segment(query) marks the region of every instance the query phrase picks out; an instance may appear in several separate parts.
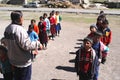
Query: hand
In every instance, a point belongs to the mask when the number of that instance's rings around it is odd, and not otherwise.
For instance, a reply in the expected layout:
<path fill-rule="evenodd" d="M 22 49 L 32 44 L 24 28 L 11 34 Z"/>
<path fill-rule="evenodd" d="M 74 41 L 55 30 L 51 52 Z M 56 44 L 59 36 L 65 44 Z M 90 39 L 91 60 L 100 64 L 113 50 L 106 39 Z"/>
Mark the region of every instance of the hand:
<path fill-rule="evenodd" d="M 38 54 L 38 50 L 36 48 L 34 51 L 33 49 L 33 54 L 37 55 Z"/>
<path fill-rule="evenodd" d="M 5 44 L 6 41 L 4 37 L 0 40 L 2 45 L 5 46 L 6 46 L 6 42 Z"/>

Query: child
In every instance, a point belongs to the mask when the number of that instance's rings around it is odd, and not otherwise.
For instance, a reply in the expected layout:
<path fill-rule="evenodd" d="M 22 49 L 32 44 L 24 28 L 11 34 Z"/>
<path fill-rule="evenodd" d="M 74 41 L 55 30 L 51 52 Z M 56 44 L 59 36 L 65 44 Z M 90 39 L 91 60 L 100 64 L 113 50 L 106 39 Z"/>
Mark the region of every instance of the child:
<path fill-rule="evenodd" d="M 103 21 L 101 17 L 98 17 L 97 20 L 96 24 L 98 31 L 102 32 L 103 27 L 102 26 L 102 21 Z"/>
<path fill-rule="evenodd" d="M 39 29 L 37 25 L 36 24 L 36 20 L 34 19 L 31 20 L 31 25 L 35 26 L 33 27 L 35 32 L 38 34 L 39 34 Z"/>
<path fill-rule="evenodd" d="M 99 15 L 105 14 L 104 13 L 104 11 L 100 11 Z"/>
<path fill-rule="evenodd" d="M 54 15 L 51 11 L 49 19 L 51 27 L 50 28 L 52 40 L 54 40 L 55 32 L 56 34 L 55 25 L 55 18 L 52 16 Z"/>
<path fill-rule="evenodd" d="M 44 20 L 46 23 L 46 32 L 49 40 L 50 32 L 50 22 L 48 18 L 47 17 L 47 13 L 44 13 L 43 16 Z"/>
<path fill-rule="evenodd" d="M 95 58 L 96 54 L 93 48 L 92 47 L 92 43 L 93 43 L 92 39 L 88 38 L 84 38 L 83 42 L 83 46 L 76 52 L 75 65 L 75 67 L 77 71 L 77 75 L 79 75 L 79 80 L 92 80 L 93 78 L 94 70 L 94 66 Z"/>
<path fill-rule="evenodd" d="M 47 49 L 48 37 L 47 38 L 46 27 L 46 23 L 43 18 L 43 16 L 40 16 L 40 22 L 38 23 L 39 31 L 40 31 L 39 35 L 40 43 L 42 44 L 43 48 L 43 49 Z"/>
<path fill-rule="evenodd" d="M 12 66 L 9 61 L 7 54 L 7 50 L 4 46 L 0 45 L 0 68 L 2 75 L 3 73 L 4 80 L 13 80 L 13 73 Z"/>
<path fill-rule="evenodd" d="M 102 18 L 102 20 L 106 20 L 107 19 L 105 14 L 103 13 L 101 13 L 98 17 L 98 18 Z"/>
<path fill-rule="evenodd" d="M 107 26 L 109 25 L 108 20 L 104 20 L 102 24 L 103 25 L 103 29 L 102 33 L 103 31 L 103 36 L 101 40 L 106 46 L 110 46 L 109 45 L 111 42 L 112 37 L 112 33 L 109 27 Z"/>
<path fill-rule="evenodd" d="M 61 28 L 61 26 L 60 22 L 62 19 L 60 15 L 59 16 L 59 11 L 56 11 L 56 19 L 55 17 L 56 21 L 56 35 L 58 35 L 59 36 Z"/>
<path fill-rule="evenodd" d="M 92 38 L 94 37 L 94 34 L 97 30 L 97 26 L 94 24 L 93 23 L 90 27 L 90 31 L 91 31 L 88 35 L 87 37 Z"/>
<path fill-rule="evenodd" d="M 109 49 L 108 47 L 103 44 L 100 40 L 101 40 L 102 33 L 98 32 L 95 32 L 93 39 L 93 45 L 92 46 L 96 53 L 96 57 L 95 66 L 95 73 L 93 79 L 94 80 L 98 80 L 99 71 L 99 67 L 100 63 L 104 63 L 103 64 L 105 63 L 105 61 L 103 62 L 102 59 L 104 58 L 105 59 L 108 53 Z"/>
<path fill-rule="evenodd" d="M 37 41 L 39 38 L 37 34 L 34 30 L 34 26 L 33 25 L 29 25 L 28 32 L 29 38 L 30 36 L 31 41 Z M 33 50 L 32 55 L 32 60 L 35 61 L 33 60 L 37 57 L 36 56 L 38 53 L 37 49 L 35 50 Z"/>

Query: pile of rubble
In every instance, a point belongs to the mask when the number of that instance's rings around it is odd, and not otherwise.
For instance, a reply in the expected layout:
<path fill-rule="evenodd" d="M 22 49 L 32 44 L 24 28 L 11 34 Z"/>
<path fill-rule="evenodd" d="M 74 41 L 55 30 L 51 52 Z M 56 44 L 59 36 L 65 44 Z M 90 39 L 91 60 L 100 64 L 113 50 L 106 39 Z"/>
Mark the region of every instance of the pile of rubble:
<path fill-rule="evenodd" d="M 98 3 L 91 4 L 90 2 L 77 4 L 73 4 L 69 1 L 67 0 L 63 0 L 65 1 L 48 1 L 46 6 L 50 8 L 84 8 L 84 9 L 88 8 L 92 8 L 96 9 L 94 8 L 99 9 L 107 9 L 107 7 L 105 5 Z"/>
<path fill-rule="evenodd" d="M 47 4 L 48 7 L 51 8 L 67 8 L 71 6 L 73 4 L 69 1 L 48 1 Z"/>

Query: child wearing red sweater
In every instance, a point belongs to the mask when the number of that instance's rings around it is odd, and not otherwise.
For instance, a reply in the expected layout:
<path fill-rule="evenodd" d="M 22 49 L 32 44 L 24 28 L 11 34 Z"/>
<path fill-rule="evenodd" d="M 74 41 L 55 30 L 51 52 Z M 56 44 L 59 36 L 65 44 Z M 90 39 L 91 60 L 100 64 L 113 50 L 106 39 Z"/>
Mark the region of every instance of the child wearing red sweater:
<path fill-rule="evenodd" d="M 101 42 L 102 41 L 104 45 L 108 46 L 111 42 L 112 36 L 112 32 L 108 26 L 109 25 L 108 20 L 104 20 L 102 24 L 103 28 L 103 32 L 102 30 L 103 37 L 101 38 Z"/>
<path fill-rule="evenodd" d="M 76 53 L 75 63 L 75 67 L 78 77 L 79 75 L 79 80 L 92 80 L 93 79 L 94 71 L 94 66 L 95 58 L 96 54 L 93 48 L 92 47 L 92 43 L 93 43 L 92 39 L 88 38 L 85 38 L 83 41 L 83 45 Z"/>

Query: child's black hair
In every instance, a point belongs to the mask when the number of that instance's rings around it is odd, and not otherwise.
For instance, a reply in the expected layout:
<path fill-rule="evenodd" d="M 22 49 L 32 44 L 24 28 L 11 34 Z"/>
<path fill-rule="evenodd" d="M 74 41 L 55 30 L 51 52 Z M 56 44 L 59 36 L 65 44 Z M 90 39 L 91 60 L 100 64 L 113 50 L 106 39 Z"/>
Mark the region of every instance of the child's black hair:
<path fill-rule="evenodd" d="M 43 16 L 40 16 L 39 19 L 43 19 Z"/>
<path fill-rule="evenodd" d="M 44 12 L 43 17 L 48 15 L 46 14 L 48 13 L 45 13 Z"/>
<path fill-rule="evenodd" d="M 109 24 L 108 20 L 103 20 L 102 24 Z"/>
<path fill-rule="evenodd" d="M 35 19 L 31 19 L 31 23 L 35 23 L 37 21 Z"/>
<path fill-rule="evenodd" d="M 29 25 L 29 29 L 34 29 L 34 25 Z"/>

